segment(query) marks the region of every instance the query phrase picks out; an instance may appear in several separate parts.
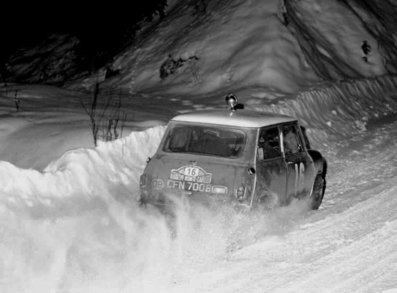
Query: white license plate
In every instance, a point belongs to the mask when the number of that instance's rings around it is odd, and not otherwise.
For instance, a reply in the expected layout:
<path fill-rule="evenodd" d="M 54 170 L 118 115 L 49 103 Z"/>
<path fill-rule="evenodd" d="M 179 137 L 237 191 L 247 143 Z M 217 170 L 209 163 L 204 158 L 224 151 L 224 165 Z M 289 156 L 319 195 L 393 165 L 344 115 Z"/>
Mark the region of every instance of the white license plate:
<path fill-rule="evenodd" d="M 213 193 L 222 194 L 226 194 L 228 190 L 227 187 L 223 186 L 214 186 L 210 184 L 194 182 L 187 181 L 169 180 L 167 182 L 167 187 L 171 189 L 176 189 L 190 191 L 198 192 Z"/>

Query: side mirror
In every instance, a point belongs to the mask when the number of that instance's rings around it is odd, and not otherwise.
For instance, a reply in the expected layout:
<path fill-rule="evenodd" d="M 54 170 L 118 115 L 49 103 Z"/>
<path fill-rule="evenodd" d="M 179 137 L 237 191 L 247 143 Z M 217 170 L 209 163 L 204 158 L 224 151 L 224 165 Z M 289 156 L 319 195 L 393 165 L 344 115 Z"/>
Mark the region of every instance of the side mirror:
<path fill-rule="evenodd" d="M 249 169 L 248 167 L 248 172 L 250 175 L 254 175 L 256 172 L 255 168 L 251 167 Z"/>

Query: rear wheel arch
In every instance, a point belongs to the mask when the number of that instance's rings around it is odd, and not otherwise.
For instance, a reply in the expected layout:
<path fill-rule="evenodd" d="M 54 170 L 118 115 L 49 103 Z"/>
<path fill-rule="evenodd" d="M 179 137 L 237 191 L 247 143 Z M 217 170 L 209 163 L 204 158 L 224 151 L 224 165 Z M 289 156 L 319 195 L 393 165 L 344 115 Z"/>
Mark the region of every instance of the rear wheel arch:
<path fill-rule="evenodd" d="M 321 153 L 315 150 L 308 150 L 308 152 L 312 159 L 315 165 L 317 172 L 317 174 L 322 174 L 323 176 L 323 178 L 325 178 L 327 171 L 327 162 L 325 158 L 323 157 Z"/>

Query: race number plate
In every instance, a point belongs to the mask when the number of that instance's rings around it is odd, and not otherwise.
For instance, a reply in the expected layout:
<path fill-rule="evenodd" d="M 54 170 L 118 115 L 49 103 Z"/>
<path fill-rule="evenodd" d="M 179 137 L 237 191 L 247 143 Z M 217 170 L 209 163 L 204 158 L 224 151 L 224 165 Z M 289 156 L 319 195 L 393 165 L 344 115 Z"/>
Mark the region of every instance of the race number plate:
<path fill-rule="evenodd" d="M 170 178 L 167 182 L 167 188 L 184 190 L 197 192 L 214 193 L 222 193 L 226 194 L 228 189 L 223 186 L 215 186 L 211 185 L 212 177 L 212 173 L 208 173 L 202 168 L 198 166 L 192 165 L 186 165 L 188 166 L 183 166 L 177 169 L 172 169 L 170 174 Z"/>
<path fill-rule="evenodd" d="M 212 180 L 212 173 L 208 173 L 202 168 L 198 166 L 190 165 L 186 165 L 188 166 L 183 166 L 177 169 L 173 169 L 171 170 L 170 179 L 179 181 L 183 181 L 197 183 L 201 183 L 210 184 Z"/>

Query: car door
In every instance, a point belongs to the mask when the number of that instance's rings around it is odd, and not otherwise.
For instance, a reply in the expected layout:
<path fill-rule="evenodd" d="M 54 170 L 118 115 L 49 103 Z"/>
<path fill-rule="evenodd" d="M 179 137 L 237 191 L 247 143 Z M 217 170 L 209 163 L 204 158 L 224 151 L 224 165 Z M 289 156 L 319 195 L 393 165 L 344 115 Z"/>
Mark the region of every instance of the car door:
<path fill-rule="evenodd" d="M 259 129 L 257 145 L 256 170 L 257 182 L 255 195 L 256 193 L 257 202 L 263 202 L 266 204 L 284 204 L 286 200 L 287 167 L 283 156 L 280 141 L 280 135 L 279 128 L 276 126 Z"/>
<path fill-rule="evenodd" d="M 314 166 L 312 158 L 308 154 L 303 142 L 303 138 L 301 133 L 297 124 L 295 123 L 281 126 L 281 137 L 286 166 L 287 166 L 287 194 L 289 201 L 293 198 L 301 198 L 309 194 L 311 190 L 313 180 L 312 180 L 314 173 Z"/>

